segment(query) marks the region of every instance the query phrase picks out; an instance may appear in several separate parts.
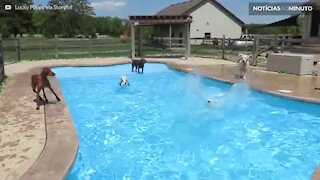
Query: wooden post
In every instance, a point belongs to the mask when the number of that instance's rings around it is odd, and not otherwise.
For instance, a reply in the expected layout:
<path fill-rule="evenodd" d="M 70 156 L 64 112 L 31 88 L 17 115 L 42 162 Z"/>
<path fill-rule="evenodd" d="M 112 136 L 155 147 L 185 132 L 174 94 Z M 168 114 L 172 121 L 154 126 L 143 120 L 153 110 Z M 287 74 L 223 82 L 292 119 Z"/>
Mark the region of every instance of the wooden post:
<path fill-rule="evenodd" d="M 58 54 L 58 37 L 59 36 L 55 35 L 55 57 L 57 60 L 59 55 Z"/>
<path fill-rule="evenodd" d="M 273 47 L 273 51 L 276 52 L 278 51 L 277 42 L 278 44 L 278 38 L 276 34 L 274 37 Z"/>
<path fill-rule="evenodd" d="M 260 38 L 258 37 L 259 38 L 255 38 L 257 39 L 256 44 L 256 48 L 255 57 L 254 66 L 257 66 L 258 62 L 258 58 L 260 50 Z"/>
<path fill-rule="evenodd" d="M 143 47 L 142 36 L 143 32 L 142 34 L 143 30 L 142 32 L 142 26 L 138 26 L 138 34 L 139 32 L 138 37 L 138 53 L 139 57 L 143 57 Z"/>
<path fill-rule="evenodd" d="M 44 56 L 43 50 L 43 46 L 41 45 L 39 46 L 41 54 L 41 58 L 45 59 Z"/>
<path fill-rule="evenodd" d="M 281 53 L 285 52 L 284 51 L 285 45 L 285 41 L 286 40 L 282 39 L 281 46 Z"/>
<path fill-rule="evenodd" d="M 21 50 L 20 41 L 20 37 L 17 37 L 17 44 L 16 49 L 17 47 L 16 51 L 17 49 L 17 58 L 20 63 L 21 59 Z"/>
<path fill-rule="evenodd" d="M 290 35 L 288 44 L 290 51 L 292 49 L 293 39 L 292 35 L 291 37 Z"/>
<path fill-rule="evenodd" d="M 135 26 L 133 21 L 131 24 L 131 58 L 135 58 Z"/>
<path fill-rule="evenodd" d="M 185 45 L 186 45 L 185 49 L 186 47 L 185 53 L 185 57 L 188 58 L 189 58 L 191 54 L 191 50 L 190 37 L 190 23 L 187 23 L 186 26 L 186 36 L 185 41 L 186 39 Z"/>
<path fill-rule="evenodd" d="M 259 44 L 260 42 L 259 37 L 256 37 L 254 40 L 253 48 L 252 53 L 252 60 L 250 64 L 254 66 L 258 65 L 257 64 L 257 55 L 259 52 Z"/>
<path fill-rule="evenodd" d="M 5 76 L 4 61 L 4 56 L 3 45 L 2 38 L 2 34 L 0 34 L 0 82 L 4 80 Z"/>
<path fill-rule="evenodd" d="M 246 32 L 244 33 L 246 33 L 245 46 L 245 50 L 247 53 L 248 47 L 248 29 L 246 27 Z"/>
<path fill-rule="evenodd" d="M 225 59 L 225 35 L 223 35 L 222 40 L 221 49 L 222 47 L 222 59 Z"/>
<path fill-rule="evenodd" d="M 171 50 L 172 46 L 172 41 L 171 36 L 172 38 L 171 34 L 172 36 L 172 26 L 170 23 L 169 28 L 169 47 Z"/>
<path fill-rule="evenodd" d="M 89 35 L 89 57 L 92 57 L 92 37 L 93 36 Z"/>

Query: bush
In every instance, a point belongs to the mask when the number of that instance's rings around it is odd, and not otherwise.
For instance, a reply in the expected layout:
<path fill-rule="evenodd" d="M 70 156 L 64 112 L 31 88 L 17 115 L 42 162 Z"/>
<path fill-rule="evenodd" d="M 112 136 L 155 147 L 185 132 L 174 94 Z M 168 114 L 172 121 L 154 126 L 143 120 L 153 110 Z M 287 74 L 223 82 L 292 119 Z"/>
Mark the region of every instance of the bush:
<path fill-rule="evenodd" d="M 10 36 L 9 30 L 7 25 L 5 24 L 1 26 L 1 31 L 2 37 L 5 37 L 6 38 Z"/>

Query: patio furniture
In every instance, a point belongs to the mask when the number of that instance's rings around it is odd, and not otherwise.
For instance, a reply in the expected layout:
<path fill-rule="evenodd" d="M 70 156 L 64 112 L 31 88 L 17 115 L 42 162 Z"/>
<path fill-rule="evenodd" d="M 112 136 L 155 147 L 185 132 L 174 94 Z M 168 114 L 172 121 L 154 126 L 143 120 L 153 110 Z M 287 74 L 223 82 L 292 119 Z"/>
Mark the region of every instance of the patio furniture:
<path fill-rule="evenodd" d="M 315 58 L 314 55 L 308 54 L 288 53 L 273 53 L 268 56 L 267 63 L 267 70 L 269 71 L 273 71 L 283 73 L 293 74 L 300 75 L 311 75 L 313 71 L 313 66 Z"/>

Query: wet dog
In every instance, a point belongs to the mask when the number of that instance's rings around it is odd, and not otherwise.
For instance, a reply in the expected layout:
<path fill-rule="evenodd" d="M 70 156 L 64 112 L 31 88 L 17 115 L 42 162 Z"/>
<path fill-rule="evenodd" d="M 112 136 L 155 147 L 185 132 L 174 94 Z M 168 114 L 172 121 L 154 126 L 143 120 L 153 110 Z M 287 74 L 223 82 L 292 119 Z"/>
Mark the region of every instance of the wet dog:
<path fill-rule="evenodd" d="M 246 76 L 249 66 L 250 66 L 249 63 L 250 56 L 248 55 L 243 54 L 239 54 L 240 60 L 239 58 L 238 65 L 240 73 L 240 77 L 244 79 L 246 78 Z"/>
<path fill-rule="evenodd" d="M 141 59 L 132 59 L 132 71 L 133 73 L 134 69 L 139 73 L 140 73 L 140 69 L 142 69 L 142 73 L 141 71 L 142 74 L 144 70 L 144 65 L 146 62 L 147 61 L 143 58 Z"/>
<path fill-rule="evenodd" d="M 127 76 L 121 76 L 119 85 L 122 86 L 128 86 L 129 84 Z"/>

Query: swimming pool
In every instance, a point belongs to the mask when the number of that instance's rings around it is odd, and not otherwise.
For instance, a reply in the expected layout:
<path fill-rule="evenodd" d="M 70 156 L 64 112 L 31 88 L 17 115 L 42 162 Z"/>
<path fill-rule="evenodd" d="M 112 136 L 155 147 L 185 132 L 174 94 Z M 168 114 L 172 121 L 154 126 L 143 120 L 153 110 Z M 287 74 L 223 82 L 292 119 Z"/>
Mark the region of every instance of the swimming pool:
<path fill-rule="evenodd" d="M 77 131 L 79 142 L 79 150 L 74 164 L 66 179 L 181 179 L 185 180 L 194 179 L 309 179 L 320 161 L 320 134 L 318 130 L 320 123 L 320 114 L 318 105 L 289 100 L 250 90 L 245 84 L 231 85 L 193 75 L 172 70 L 162 64 L 146 64 L 144 75 L 130 72 L 131 64 L 106 67 L 69 67 L 53 68 L 58 80 Z M 121 75 L 127 75 L 130 83 L 129 87 L 120 87 L 118 83 Z M 208 104 L 206 99 L 212 99 L 214 103 Z"/>

